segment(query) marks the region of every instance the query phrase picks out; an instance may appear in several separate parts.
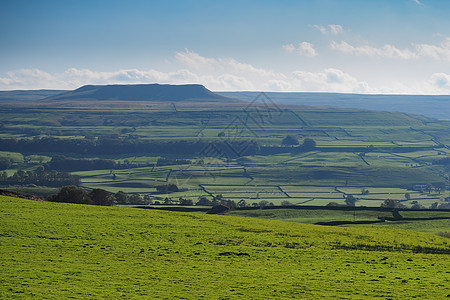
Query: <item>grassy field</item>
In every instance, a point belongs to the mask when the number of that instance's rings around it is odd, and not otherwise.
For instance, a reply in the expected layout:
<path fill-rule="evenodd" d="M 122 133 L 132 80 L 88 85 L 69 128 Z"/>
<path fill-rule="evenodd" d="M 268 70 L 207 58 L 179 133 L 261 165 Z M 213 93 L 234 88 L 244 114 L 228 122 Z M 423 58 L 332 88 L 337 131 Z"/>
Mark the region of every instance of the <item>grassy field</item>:
<path fill-rule="evenodd" d="M 351 299 L 408 299 L 412 298 L 441 299 L 448 297 L 450 254 L 448 239 L 428 234 L 389 228 L 340 228 L 261 219 L 195 214 L 38 202 L 0 196 L 0 259 L 0 297 L 4 299 L 25 298 L 66 298 L 89 299 L 95 298 L 210 299 L 269 299 L 316 298 Z"/>
<path fill-rule="evenodd" d="M 391 211 L 361 210 L 343 210 L 321 209 L 291 209 L 281 208 L 279 209 L 237 210 L 228 212 L 227 215 L 236 216 L 258 218 L 274 220 L 280 220 L 301 223 L 312 224 L 320 222 L 347 221 L 345 222 L 362 221 L 377 221 L 379 217 L 393 218 Z M 431 218 L 450 217 L 450 212 L 446 211 L 433 210 L 433 211 L 428 210 L 426 211 L 401 211 L 400 213 L 403 218 L 421 218 L 425 220 L 410 220 L 388 221 L 380 223 L 366 224 L 348 224 L 339 226 L 365 227 L 382 228 L 397 228 L 429 233 L 434 234 L 449 232 L 450 226 L 450 219 L 433 219 Z"/>

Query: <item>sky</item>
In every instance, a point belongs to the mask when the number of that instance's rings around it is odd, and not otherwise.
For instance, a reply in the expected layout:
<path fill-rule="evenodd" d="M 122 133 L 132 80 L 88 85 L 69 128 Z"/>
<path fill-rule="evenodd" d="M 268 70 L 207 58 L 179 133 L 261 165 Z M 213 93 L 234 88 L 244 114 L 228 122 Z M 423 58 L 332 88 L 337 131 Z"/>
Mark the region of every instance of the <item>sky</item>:
<path fill-rule="evenodd" d="M 35 89 L 73 89 L 88 84 L 120 84 L 153 83 L 176 84 L 199 83 L 214 91 L 336 92 L 374 94 L 450 94 L 450 0 L 339 0 L 217 1 L 87 0 L 0 0 L 0 90 Z"/>

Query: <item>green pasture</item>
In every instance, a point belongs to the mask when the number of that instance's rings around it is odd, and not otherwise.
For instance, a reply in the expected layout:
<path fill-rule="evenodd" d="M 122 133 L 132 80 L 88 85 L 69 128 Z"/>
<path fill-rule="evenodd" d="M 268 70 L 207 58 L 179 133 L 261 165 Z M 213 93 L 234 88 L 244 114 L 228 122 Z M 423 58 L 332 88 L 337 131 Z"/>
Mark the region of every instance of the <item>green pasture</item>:
<path fill-rule="evenodd" d="M 363 210 L 347 211 L 343 210 L 313 209 L 290 209 L 282 208 L 280 209 L 267 209 L 245 210 L 237 210 L 228 212 L 226 215 L 277 220 L 311 224 L 321 222 L 344 221 L 350 222 L 357 221 L 376 221 L 380 217 L 393 217 L 390 211 Z M 389 221 L 379 223 L 367 224 L 351 224 L 341 225 L 338 227 L 350 227 L 361 228 L 370 227 L 375 229 L 382 228 L 391 228 L 406 229 L 412 231 L 436 234 L 449 231 L 450 219 L 430 219 L 428 218 L 450 217 L 450 212 L 437 210 L 429 211 L 410 211 L 406 210 L 399 213 L 405 218 L 425 218 L 430 220 L 411 220 Z"/>
<path fill-rule="evenodd" d="M 411 298 L 442 299 L 448 296 L 449 245 L 446 238 L 413 231 L 379 227 L 340 228 L 271 220 L 147 210 L 39 202 L 0 197 L 0 258 L 2 262 L 0 269 L 0 297 L 4 299 L 22 298 L 51 299 L 77 298 L 82 299 L 105 298 L 198 299 L 218 299 L 255 298 L 259 299 L 326 298 L 367 299 L 380 298 L 407 299 Z"/>
<path fill-rule="evenodd" d="M 66 103 L 26 103 L 16 104 L 0 103 L 4 110 L 0 116 L 1 128 L 0 136 L 4 138 L 24 137 L 28 139 L 50 136 L 67 139 L 117 137 L 134 142 L 150 140 L 169 141 L 215 141 L 241 139 L 256 140 L 262 146 L 280 146 L 285 135 L 296 135 L 300 143 L 306 138 L 314 139 L 318 148 L 312 151 L 299 153 L 295 148 L 274 149 L 273 154 L 239 157 L 204 157 L 200 154 L 172 155 L 161 153 L 126 153 L 119 155 L 97 155 L 88 151 L 83 154 L 62 153 L 69 157 L 112 159 L 121 164 L 116 170 L 95 170 L 72 173 L 81 177 L 82 186 L 90 189 L 101 188 L 113 192 L 122 191 L 160 196 L 156 192 L 156 185 L 173 183 L 184 190 L 168 197 L 195 197 L 202 195 L 200 186 L 231 186 L 220 190 L 206 187 L 207 193 L 220 194 L 231 199 L 270 200 L 277 204 L 284 200 L 300 203 L 307 201 L 311 204 L 334 202 L 342 203 L 343 195 L 335 191 L 333 187 L 358 186 L 352 194 L 360 194 L 360 187 L 369 189 L 370 195 L 360 195 L 358 205 L 378 206 L 383 199 L 403 200 L 401 192 L 415 184 L 447 182 L 448 170 L 441 166 L 431 164 L 434 160 L 450 155 L 450 151 L 439 144 L 450 140 L 449 123 L 415 115 L 355 109 L 338 109 L 326 107 L 289 106 L 273 107 L 271 112 L 245 104 L 215 104 L 181 103 L 177 104 L 113 101 L 104 103 L 92 102 Z M 15 163 L 7 172 L 9 176 L 18 170 L 33 170 L 49 161 L 52 157 L 61 153 L 19 153 L 2 151 L 0 157 L 10 157 Z M 160 157 L 172 159 L 189 159 L 192 164 L 153 167 Z M 411 194 L 411 200 L 427 206 L 443 198 L 439 196 Z M 378 188 L 389 188 L 403 189 L 399 194 L 392 192 L 374 192 Z M 263 185 L 282 186 L 283 192 L 276 188 L 273 192 L 266 190 Z M 137 168 L 122 169 L 126 162 Z M 353 152 L 350 147 L 361 147 L 361 151 Z M 369 146 L 375 147 L 367 152 Z M 255 190 L 250 186 L 259 186 Z"/>

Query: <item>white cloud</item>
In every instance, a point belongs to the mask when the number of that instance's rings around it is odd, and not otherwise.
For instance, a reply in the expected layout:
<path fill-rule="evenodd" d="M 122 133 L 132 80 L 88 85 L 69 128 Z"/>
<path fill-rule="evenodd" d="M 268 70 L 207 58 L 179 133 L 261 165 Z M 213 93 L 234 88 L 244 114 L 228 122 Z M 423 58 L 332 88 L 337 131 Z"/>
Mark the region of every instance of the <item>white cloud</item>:
<path fill-rule="evenodd" d="M 419 5 L 423 5 L 423 3 L 421 1 L 417 0 L 412 0 L 415 4 Z"/>
<path fill-rule="evenodd" d="M 4 88 L 12 87 L 16 89 L 28 89 L 28 86 L 31 86 L 35 88 L 43 88 L 47 87 L 50 82 L 54 82 L 57 86 L 65 83 L 56 79 L 53 75 L 38 69 L 32 69 L 21 69 L 9 72 L 6 73 L 6 77 L 0 77 L 0 85 Z M 21 83 L 27 83 L 24 85 Z"/>
<path fill-rule="evenodd" d="M 328 25 L 329 28 L 331 33 L 334 35 L 340 34 L 343 33 L 343 27 L 340 25 L 334 24 Z"/>
<path fill-rule="evenodd" d="M 312 44 L 307 42 L 303 42 L 299 44 L 297 51 L 300 54 L 310 57 L 316 56 L 318 55 Z"/>
<path fill-rule="evenodd" d="M 206 66 L 209 67 L 217 63 L 217 60 L 212 58 L 207 58 L 203 57 L 196 53 L 188 50 L 189 49 L 185 49 L 185 52 L 177 52 L 175 56 L 176 59 L 186 65 L 190 67 L 192 67 L 198 69 Z"/>
<path fill-rule="evenodd" d="M 282 48 L 288 53 L 294 53 L 296 49 L 296 47 L 292 44 L 285 44 L 287 45 L 283 45 Z"/>
<path fill-rule="evenodd" d="M 282 45 L 283 49 L 288 53 L 297 53 L 297 54 L 309 57 L 313 57 L 318 55 L 318 54 L 314 47 L 312 43 L 306 42 L 300 42 L 297 48 L 292 44 Z"/>
<path fill-rule="evenodd" d="M 333 41 L 330 44 L 330 48 L 339 52 L 347 54 L 352 54 L 357 56 L 376 57 L 395 59 L 402 59 L 406 60 L 411 59 L 426 58 L 430 58 L 438 60 L 445 60 L 450 61 L 450 38 L 447 38 L 438 45 L 424 44 L 413 44 L 413 49 L 399 49 L 392 45 L 387 44 L 380 48 L 366 45 L 362 46 L 353 46 L 344 41 L 339 42 Z"/>
<path fill-rule="evenodd" d="M 448 92 L 446 93 L 450 92 L 450 76 L 449 74 L 441 73 L 434 73 L 431 77 L 429 81 L 433 87 L 437 87 L 435 88 Z"/>
<path fill-rule="evenodd" d="M 320 72 L 313 72 L 297 71 L 293 72 L 293 82 L 295 90 L 310 91 L 321 91 L 326 92 L 331 91 L 335 92 L 356 93 L 370 93 L 371 90 L 366 82 L 360 81 L 339 69 L 330 68 Z"/>
<path fill-rule="evenodd" d="M 0 77 L 0 90 L 23 89 L 72 89 L 88 84 L 121 84 L 144 83 L 162 83 L 175 84 L 198 83 L 204 85 L 211 90 L 220 91 L 246 90 L 251 91 L 293 91 L 360 93 L 430 94 L 450 94 L 450 75 L 445 73 L 435 73 L 422 80 L 414 81 L 402 81 L 390 82 L 384 86 L 373 86 L 357 77 L 340 69 L 330 68 L 315 72 L 297 70 L 288 74 L 260 68 L 231 58 L 208 58 L 186 49 L 184 52 L 176 53 L 174 59 L 183 65 L 176 70 L 167 72 L 156 70 L 123 69 L 111 72 L 104 72 L 87 69 L 70 68 L 60 73 L 50 73 L 37 69 L 22 69 L 9 72 Z M 390 54 L 392 57 L 399 54 Z M 299 49 L 295 47 L 295 52 Z M 351 49 L 351 53 L 356 51 Z"/>
<path fill-rule="evenodd" d="M 423 57 L 428 57 L 439 60 L 446 60 L 450 61 L 450 38 L 446 38 L 440 45 L 418 44 L 414 44 L 414 46 L 418 54 L 419 55 Z"/>
<path fill-rule="evenodd" d="M 381 48 L 378 48 L 366 45 L 357 47 L 351 45 L 343 41 L 340 42 L 340 43 L 333 41 L 330 44 L 331 49 L 347 54 L 353 54 L 359 56 L 377 57 L 386 58 L 412 59 L 418 57 L 418 54 L 408 49 L 399 49 L 392 45 L 385 45 Z"/>
<path fill-rule="evenodd" d="M 323 34 L 325 35 L 330 34 L 335 35 L 342 34 L 344 31 L 343 27 L 341 25 L 335 24 L 330 24 L 326 26 L 318 25 L 313 25 L 314 28 L 318 30 Z"/>
<path fill-rule="evenodd" d="M 328 31 L 326 27 L 319 25 L 314 25 L 312 26 L 321 32 L 321 33 L 325 35 L 328 34 Z"/>

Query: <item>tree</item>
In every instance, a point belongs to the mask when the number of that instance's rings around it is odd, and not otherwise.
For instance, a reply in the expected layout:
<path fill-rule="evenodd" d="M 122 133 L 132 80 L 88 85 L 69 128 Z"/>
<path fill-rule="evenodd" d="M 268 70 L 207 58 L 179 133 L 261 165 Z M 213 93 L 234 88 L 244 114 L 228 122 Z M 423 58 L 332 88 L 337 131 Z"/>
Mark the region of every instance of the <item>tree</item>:
<path fill-rule="evenodd" d="M 259 202 L 259 206 L 262 208 L 268 206 L 269 206 L 269 202 L 265 200 L 263 200 Z"/>
<path fill-rule="evenodd" d="M 424 190 L 428 191 L 429 195 L 433 189 L 434 188 L 432 184 L 427 184 L 426 187 L 426 189 Z"/>
<path fill-rule="evenodd" d="M 153 199 L 150 195 L 146 194 L 148 195 L 144 195 L 144 198 L 145 204 L 153 204 Z"/>
<path fill-rule="evenodd" d="M 295 204 L 290 203 L 292 202 L 285 200 L 281 202 L 281 206 L 292 206 Z"/>
<path fill-rule="evenodd" d="M 310 150 L 315 148 L 316 147 L 316 143 L 313 139 L 309 138 L 305 138 L 303 142 L 301 147 L 307 150 Z"/>
<path fill-rule="evenodd" d="M 59 190 L 58 194 L 50 196 L 48 199 L 49 201 L 54 202 L 74 203 L 81 204 L 90 204 L 91 200 L 88 194 L 84 189 L 76 187 L 77 186 L 64 186 Z"/>
<path fill-rule="evenodd" d="M 434 202 L 430 207 L 430 209 L 437 209 L 439 204 L 438 202 Z"/>
<path fill-rule="evenodd" d="M 238 207 L 246 207 L 247 205 L 246 201 L 242 199 L 243 200 L 240 200 L 237 204 Z"/>
<path fill-rule="evenodd" d="M 143 199 L 140 195 L 141 194 L 133 194 L 129 196 L 129 203 L 132 204 L 144 204 L 144 200 Z"/>
<path fill-rule="evenodd" d="M 108 206 L 112 206 L 114 203 L 114 199 L 113 195 L 109 192 L 105 190 L 101 189 L 94 189 L 89 195 L 91 199 L 91 203 L 95 205 Z"/>
<path fill-rule="evenodd" d="M 425 207 L 424 206 L 419 204 L 420 203 L 416 203 L 410 207 L 412 208 L 410 209 L 425 209 Z"/>
<path fill-rule="evenodd" d="M 405 196 L 405 199 L 409 201 L 411 198 L 411 197 L 410 193 L 405 193 L 404 198 Z"/>
<path fill-rule="evenodd" d="M 438 208 L 439 209 L 450 209 L 450 203 L 443 203 L 439 205 Z"/>
<path fill-rule="evenodd" d="M 330 202 L 325 206 L 334 207 L 336 207 L 340 205 L 336 202 Z"/>
<path fill-rule="evenodd" d="M 182 205 L 189 206 L 193 205 L 193 201 L 190 199 L 179 198 L 179 204 Z"/>
<path fill-rule="evenodd" d="M 226 206 L 230 208 L 236 208 L 237 205 L 236 204 L 233 200 L 223 200 L 222 199 L 221 204 Z"/>
<path fill-rule="evenodd" d="M 116 203 L 121 204 L 128 204 L 129 202 L 128 198 L 128 194 L 122 191 L 119 191 L 114 195 Z"/>
<path fill-rule="evenodd" d="M 295 145 L 299 145 L 298 137 L 295 135 L 287 135 L 282 141 L 282 145 L 292 146 Z"/>
<path fill-rule="evenodd" d="M 349 194 L 348 194 L 345 199 L 345 202 L 347 206 L 355 206 L 357 200 L 353 195 Z"/>
<path fill-rule="evenodd" d="M 156 188 L 159 193 L 168 193 L 177 192 L 179 191 L 179 187 L 178 189 L 177 185 L 170 183 L 171 184 L 157 186 Z"/>
<path fill-rule="evenodd" d="M 386 199 L 380 206 L 380 207 L 389 208 L 398 208 L 399 206 L 399 205 L 398 201 L 390 199 Z"/>
<path fill-rule="evenodd" d="M 441 191 L 444 190 L 445 190 L 446 186 L 446 184 L 442 182 L 438 182 L 440 183 L 436 183 L 434 186 L 436 191 L 440 194 L 441 194 Z"/>
<path fill-rule="evenodd" d="M 203 206 L 211 206 L 211 202 L 207 197 L 203 196 L 202 196 L 198 198 L 200 199 L 196 202 L 196 205 Z"/>

